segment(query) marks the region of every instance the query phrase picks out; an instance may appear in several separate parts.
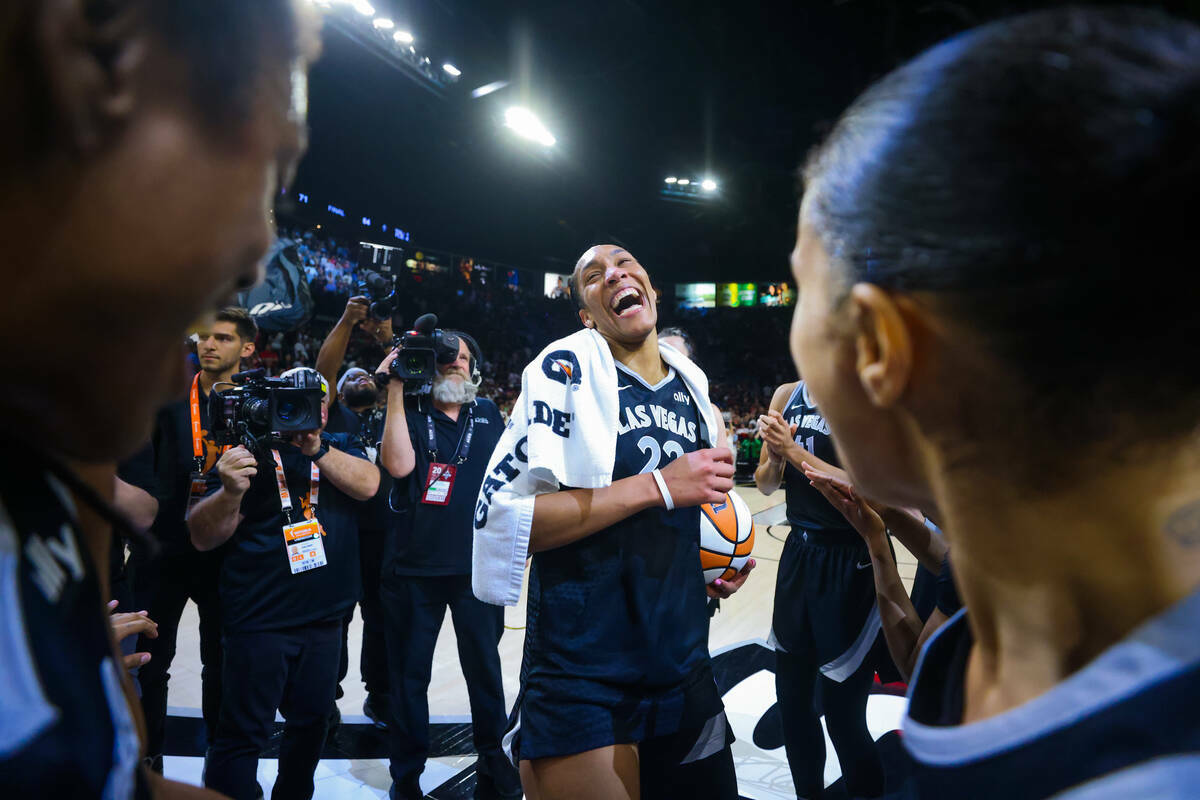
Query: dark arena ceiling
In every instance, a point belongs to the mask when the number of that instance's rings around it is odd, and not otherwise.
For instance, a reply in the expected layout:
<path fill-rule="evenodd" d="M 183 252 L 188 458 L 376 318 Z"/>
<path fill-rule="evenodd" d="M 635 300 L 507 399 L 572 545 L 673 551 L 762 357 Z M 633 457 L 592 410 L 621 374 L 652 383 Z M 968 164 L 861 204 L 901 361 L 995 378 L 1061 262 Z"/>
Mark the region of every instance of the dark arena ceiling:
<path fill-rule="evenodd" d="M 353 33 L 353 17 L 332 25 L 336 6 L 325 14 L 324 51 L 310 78 L 310 149 L 294 184 L 323 210 L 327 203 L 346 208 L 348 218 L 369 214 L 410 230 L 413 243 L 534 269 L 563 271 L 587 245 L 601 239 L 617 239 L 638 255 L 658 280 L 785 280 L 797 205 L 797 166 L 849 102 L 873 80 L 945 36 L 1003 15 L 1042 7 L 1047 3 L 860 0 L 755 3 L 708 0 L 528 0 L 370 0 L 376 16 L 393 19 L 437 65 L 450 60 L 463 74 L 458 81 L 434 92 L 417 76 L 375 53 Z M 518 138 L 503 126 L 504 110 L 515 104 L 534 109 L 558 141 L 549 149 Z M 695 204 L 662 196 L 665 176 L 713 177 L 720 188 Z M 1200 19 L 1200 1 L 1156 4 L 1178 14 Z M 503 80 L 507 87 L 474 100 L 472 89 Z M 370 16 L 356 21 L 371 33 Z"/>

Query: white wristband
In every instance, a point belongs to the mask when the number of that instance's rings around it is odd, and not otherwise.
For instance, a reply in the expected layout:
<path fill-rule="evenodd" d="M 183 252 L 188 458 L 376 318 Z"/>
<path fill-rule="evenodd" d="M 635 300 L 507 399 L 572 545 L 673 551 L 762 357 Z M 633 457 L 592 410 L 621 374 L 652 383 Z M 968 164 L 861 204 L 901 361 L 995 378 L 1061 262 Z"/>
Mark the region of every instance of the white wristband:
<path fill-rule="evenodd" d="M 662 475 L 660 469 L 655 469 L 651 473 L 655 480 L 664 501 L 665 506 L 667 510 L 674 510 L 675 506 L 671 495 L 667 487 L 665 480 Z"/>

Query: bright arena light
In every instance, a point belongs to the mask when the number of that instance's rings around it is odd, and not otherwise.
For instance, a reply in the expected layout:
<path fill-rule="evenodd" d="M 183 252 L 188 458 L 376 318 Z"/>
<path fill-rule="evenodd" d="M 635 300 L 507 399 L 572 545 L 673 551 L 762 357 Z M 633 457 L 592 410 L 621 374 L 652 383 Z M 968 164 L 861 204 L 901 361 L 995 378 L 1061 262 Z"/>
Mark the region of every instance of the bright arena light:
<path fill-rule="evenodd" d="M 514 131 L 518 135 L 537 142 L 547 147 L 555 146 L 556 141 L 554 137 L 532 111 L 526 108 L 513 106 L 505 111 L 505 125 Z"/>
<path fill-rule="evenodd" d="M 442 65 L 442 69 L 451 76 L 456 78 L 461 76 L 461 72 L 454 64 L 447 62 Z"/>
<path fill-rule="evenodd" d="M 711 192 L 716 190 L 717 186 L 716 182 L 711 179 L 706 179 L 701 183 L 701 187 L 706 191 Z"/>
<path fill-rule="evenodd" d="M 472 98 L 477 99 L 485 96 L 508 86 L 508 81 L 500 80 L 479 87 L 471 92 Z"/>
<path fill-rule="evenodd" d="M 677 182 L 677 178 L 673 176 L 672 176 L 665 178 L 665 183 L 669 184 L 673 184 Z"/>
<path fill-rule="evenodd" d="M 370 3 L 365 0 L 354 0 L 353 3 L 354 8 L 361 14 L 365 16 L 373 16 L 375 13 L 375 9 Z"/>
<path fill-rule="evenodd" d="M 678 181 L 678 185 L 685 186 L 689 185 L 692 182 L 688 179 L 684 178 L 685 179 L 679 179 Z"/>
<path fill-rule="evenodd" d="M 387 30 L 393 28 L 395 23 L 390 19 L 381 17 L 373 19 L 373 24 L 376 29 Z"/>
<path fill-rule="evenodd" d="M 397 30 L 393 35 L 393 39 L 398 43 L 405 44 L 409 44 L 413 43 L 414 39 L 413 35 L 409 31 L 403 30 Z"/>

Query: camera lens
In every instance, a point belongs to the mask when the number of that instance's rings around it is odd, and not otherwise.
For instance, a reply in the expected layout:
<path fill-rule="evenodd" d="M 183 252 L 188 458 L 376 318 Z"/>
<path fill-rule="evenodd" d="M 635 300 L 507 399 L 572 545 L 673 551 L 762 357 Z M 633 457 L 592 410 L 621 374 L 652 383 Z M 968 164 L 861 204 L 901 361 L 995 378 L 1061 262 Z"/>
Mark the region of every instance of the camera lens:
<path fill-rule="evenodd" d="M 278 404 L 276 410 L 278 418 L 286 422 L 291 422 L 300 411 L 296 403 L 290 400 L 281 400 Z"/>

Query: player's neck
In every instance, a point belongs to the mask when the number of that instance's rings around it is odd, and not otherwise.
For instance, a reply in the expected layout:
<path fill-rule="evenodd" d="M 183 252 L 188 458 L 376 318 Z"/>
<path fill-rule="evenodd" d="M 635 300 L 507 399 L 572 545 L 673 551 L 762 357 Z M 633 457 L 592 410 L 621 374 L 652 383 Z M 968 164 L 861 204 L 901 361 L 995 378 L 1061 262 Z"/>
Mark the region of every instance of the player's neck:
<path fill-rule="evenodd" d="M 656 332 L 652 330 L 645 340 L 636 346 L 630 347 L 613 340 L 608 340 L 614 359 L 638 375 L 650 385 L 656 385 L 668 375 L 668 369 L 659 352 Z"/>
<path fill-rule="evenodd" d="M 1136 467 L 1096 468 L 1056 489 L 1031 492 L 1005 480 L 1002 465 L 943 473 L 934 490 L 945 524 L 955 577 L 966 608 L 974 640 L 966 677 L 964 722 L 990 717 L 1037 697 L 1083 667 L 1146 621 L 1200 588 L 1200 468 L 1194 455 L 1165 460 L 1150 459 Z"/>

